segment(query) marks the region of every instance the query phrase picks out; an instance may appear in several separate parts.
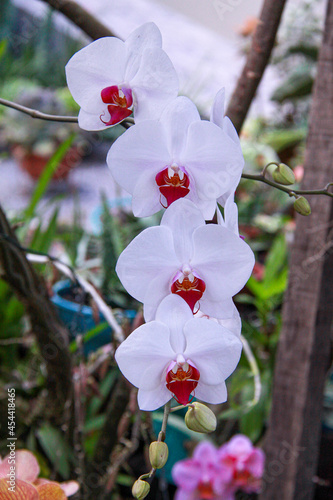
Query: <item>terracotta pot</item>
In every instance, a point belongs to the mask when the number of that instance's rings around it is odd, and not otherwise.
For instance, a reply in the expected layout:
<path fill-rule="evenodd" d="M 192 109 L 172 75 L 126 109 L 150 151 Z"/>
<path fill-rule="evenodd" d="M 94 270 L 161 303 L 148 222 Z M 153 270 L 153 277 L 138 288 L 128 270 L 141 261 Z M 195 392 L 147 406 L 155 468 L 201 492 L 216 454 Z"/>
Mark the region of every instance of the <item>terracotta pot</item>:
<path fill-rule="evenodd" d="M 38 179 L 44 170 L 51 156 L 48 157 L 37 155 L 26 150 L 21 146 L 15 146 L 12 151 L 14 157 L 18 162 L 20 168 L 28 173 L 34 180 Z M 68 176 L 69 172 L 79 163 L 82 157 L 78 150 L 78 148 L 74 146 L 69 149 L 52 177 L 53 180 L 65 180 Z"/>

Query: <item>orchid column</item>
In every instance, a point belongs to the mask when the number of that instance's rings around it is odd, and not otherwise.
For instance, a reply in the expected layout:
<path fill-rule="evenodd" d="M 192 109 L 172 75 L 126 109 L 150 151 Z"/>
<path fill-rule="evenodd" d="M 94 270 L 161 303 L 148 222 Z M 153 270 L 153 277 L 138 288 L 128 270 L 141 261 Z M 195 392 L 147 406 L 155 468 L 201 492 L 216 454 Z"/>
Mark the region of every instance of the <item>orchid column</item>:
<path fill-rule="evenodd" d="M 239 338 L 241 325 L 232 297 L 242 289 L 250 275 L 254 264 L 254 257 L 250 248 L 238 235 L 237 207 L 234 202 L 234 192 L 240 179 L 244 162 L 237 134 L 229 119 L 224 117 L 224 91 L 220 91 L 215 98 L 210 121 L 202 120 L 194 104 L 185 97 L 177 97 L 178 88 L 177 77 L 171 62 L 161 47 L 161 34 L 152 22 L 139 28 L 124 42 L 114 38 L 105 38 L 96 41 L 73 56 L 66 68 L 69 89 L 80 106 L 79 125 L 88 130 L 98 130 L 115 125 L 133 114 L 135 123 L 111 147 L 107 160 L 114 179 L 132 195 L 133 215 L 144 217 L 165 209 L 160 226 L 148 228 L 133 240 L 120 256 L 116 270 L 124 286 L 131 295 L 143 303 L 146 324 L 138 328 L 118 347 L 115 357 L 122 373 L 138 390 L 138 403 L 141 410 L 152 411 L 164 405 L 174 398 L 182 407 L 189 406 L 186 422 L 189 427 L 200 432 L 213 431 L 216 425 L 215 415 L 201 403 L 192 403 L 193 398 L 213 404 L 225 402 L 227 398 L 225 381 L 238 365 L 242 344 Z M 152 471 L 164 465 L 167 458 L 163 429 L 151 454 Z M 141 479 L 152 476 L 152 472 L 137 480 L 132 493 L 141 500 L 149 492 L 149 485 Z M 218 224 L 206 224 L 216 215 Z M 224 208 L 222 216 L 218 203 Z"/>

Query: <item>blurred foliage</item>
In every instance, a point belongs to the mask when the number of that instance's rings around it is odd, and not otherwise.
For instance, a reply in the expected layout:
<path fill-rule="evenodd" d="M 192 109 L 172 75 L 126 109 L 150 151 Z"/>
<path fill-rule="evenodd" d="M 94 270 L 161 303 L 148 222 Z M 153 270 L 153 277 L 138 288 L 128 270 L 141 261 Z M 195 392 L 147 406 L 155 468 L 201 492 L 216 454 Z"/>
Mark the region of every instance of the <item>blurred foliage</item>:
<path fill-rule="evenodd" d="M 0 0 L 0 55 L 1 59 L 0 70 L 0 81 L 17 78 L 24 78 L 46 87 L 64 87 L 66 83 L 64 68 L 70 57 L 82 47 L 82 42 L 72 38 L 67 34 L 59 33 L 55 27 L 51 10 L 49 10 L 48 15 L 40 17 L 33 13 L 29 14 L 19 9 L 9 0 Z"/>

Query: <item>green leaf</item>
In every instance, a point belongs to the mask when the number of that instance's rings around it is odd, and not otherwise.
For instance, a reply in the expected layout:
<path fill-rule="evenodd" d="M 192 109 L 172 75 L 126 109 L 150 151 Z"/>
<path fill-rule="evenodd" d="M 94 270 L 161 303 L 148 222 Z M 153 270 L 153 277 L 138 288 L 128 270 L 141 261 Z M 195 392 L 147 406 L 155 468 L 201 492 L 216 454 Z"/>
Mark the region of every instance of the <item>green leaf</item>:
<path fill-rule="evenodd" d="M 100 323 L 94 327 L 84 334 L 83 339 L 83 344 L 93 338 L 101 332 L 106 328 L 108 327 L 108 323 L 105 321 L 101 323 Z M 72 353 L 76 352 L 78 348 L 77 342 L 78 341 L 74 340 L 70 343 L 69 348 L 70 352 Z"/>
<path fill-rule="evenodd" d="M 106 414 L 101 414 L 103 415 L 98 415 L 88 419 L 84 427 L 84 432 L 85 434 L 98 430 L 102 429 L 106 419 Z"/>
<path fill-rule="evenodd" d="M 29 205 L 25 211 L 25 216 L 28 218 L 32 217 L 37 206 L 42 197 L 47 189 L 55 171 L 56 171 L 60 163 L 69 149 L 75 137 L 75 134 L 71 134 L 60 146 L 48 162 L 42 174 L 39 179 L 35 189 L 32 195 Z"/>
<path fill-rule="evenodd" d="M 308 64 L 306 64 L 297 67 L 286 80 L 276 89 L 271 97 L 272 100 L 281 103 L 287 100 L 292 99 L 296 99 L 311 94 L 314 79 L 311 73 L 311 70 Z"/>
<path fill-rule="evenodd" d="M 62 433 L 57 429 L 53 427 L 49 424 L 45 423 L 37 432 L 37 437 L 45 453 L 52 464 L 56 472 L 57 472 L 66 480 L 70 479 L 70 461 L 73 461 L 73 457 L 72 452 L 68 444 L 65 440 Z"/>

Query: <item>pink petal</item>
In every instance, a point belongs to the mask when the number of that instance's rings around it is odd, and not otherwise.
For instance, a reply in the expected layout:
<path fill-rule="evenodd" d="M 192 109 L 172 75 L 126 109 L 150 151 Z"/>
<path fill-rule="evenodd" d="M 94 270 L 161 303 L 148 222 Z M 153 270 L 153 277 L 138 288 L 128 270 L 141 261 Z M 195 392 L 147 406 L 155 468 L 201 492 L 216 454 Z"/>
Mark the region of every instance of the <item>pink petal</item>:
<path fill-rule="evenodd" d="M 218 459 L 217 450 L 215 446 L 209 442 L 207 441 L 202 441 L 197 445 L 193 454 L 193 459 L 200 461 L 198 462 L 206 463 L 210 463 L 214 464 L 217 463 Z"/>
<path fill-rule="evenodd" d="M 30 482 L 34 482 L 38 476 L 40 472 L 40 470 L 38 462 L 34 455 L 28 450 L 17 450 L 15 453 L 15 468 L 16 478 L 25 481 Z M 13 459 L 8 454 L 3 460 L 0 465 L 0 477 L 6 477 L 10 471 L 12 466 L 13 466 L 12 461 Z"/>
<path fill-rule="evenodd" d="M 188 459 L 177 462 L 174 466 L 172 470 L 172 477 L 177 486 L 186 491 L 191 492 L 195 490 L 199 484 L 201 477 L 201 466 L 197 462 L 192 459 Z"/>
<path fill-rule="evenodd" d="M 263 474 L 264 470 L 265 456 L 264 452 L 260 449 L 256 448 L 255 447 L 247 459 L 244 465 L 247 470 L 255 477 L 257 478 L 261 478 Z"/>

